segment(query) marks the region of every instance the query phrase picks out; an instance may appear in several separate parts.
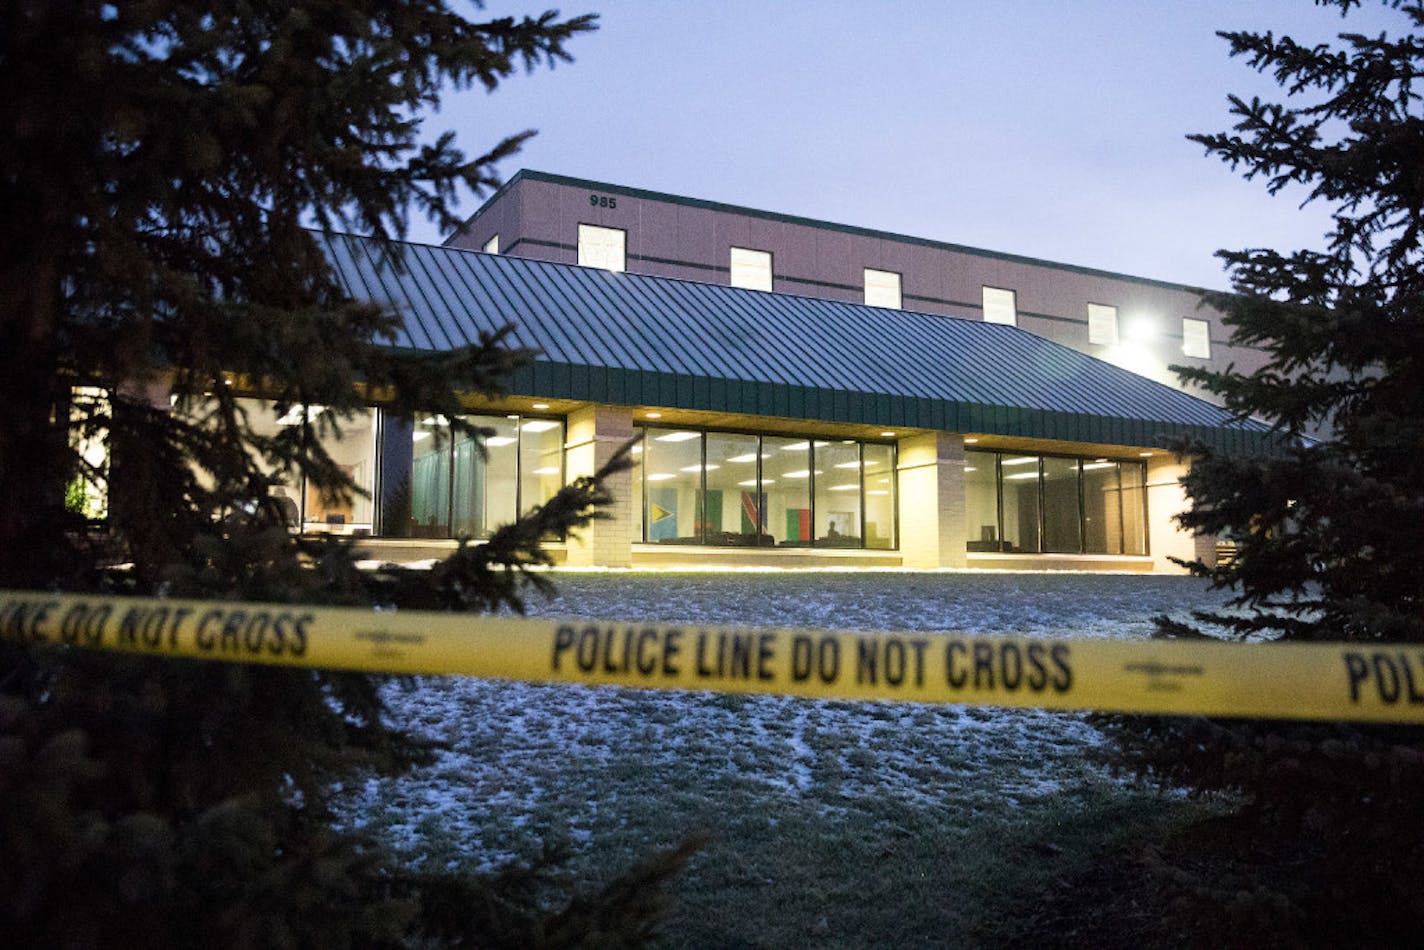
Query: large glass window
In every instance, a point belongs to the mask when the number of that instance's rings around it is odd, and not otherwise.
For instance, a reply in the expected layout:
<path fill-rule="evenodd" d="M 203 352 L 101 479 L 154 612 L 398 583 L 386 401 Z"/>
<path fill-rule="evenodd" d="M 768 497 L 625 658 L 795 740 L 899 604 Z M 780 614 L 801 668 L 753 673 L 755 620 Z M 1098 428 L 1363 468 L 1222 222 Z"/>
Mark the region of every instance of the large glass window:
<path fill-rule="evenodd" d="M 413 435 L 413 456 L 411 478 L 411 517 L 410 534 L 415 537 L 448 537 L 451 533 L 451 476 L 452 456 L 455 450 L 448 435 L 448 426 L 444 419 L 436 416 L 428 416 L 417 421 Z"/>
<path fill-rule="evenodd" d="M 887 444 L 866 443 L 862 445 L 865 522 L 865 547 L 873 549 L 892 549 L 897 546 L 896 529 L 896 502 L 895 447 Z"/>
<path fill-rule="evenodd" d="M 112 417 L 112 407 L 106 389 L 85 386 L 70 388 L 70 445 L 79 458 L 79 470 L 66 489 L 65 504 L 70 511 L 90 519 L 102 519 L 108 516 L 108 475 L 109 471 L 108 430 L 100 421 Z"/>
<path fill-rule="evenodd" d="M 647 540 L 655 542 L 685 544 L 702 543 L 704 518 L 701 511 L 702 479 L 702 434 L 697 431 L 648 427 L 646 431 L 644 457 Z"/>
<path fill-rule="evenodd" d="M 811 442 L 805 439 L 763 437 L 762 486 L 765 499 L 763 518 L 764 530 L 780 545 L 808 544 L 812 541 L 811 496 L 813 475 L 810 462 Z"/>
<path fill-rule="evenodd" d="M 521 513 L 550 499 L 563 483 L 562 450 L 564 426 L 563 421 L 470 415 L 460 419 L 483 430 L 481 434 L 456 433 L 444 417 L 430 416 L 417 419 L 412 436 L 409 525 L 386 524 L 387 534 L 427 538 L 488 537 L 499 527 L 516 519 Z"/>
<path fill-rule="evenodd" d="M 1120 463 L 1122 498 L 1124 553 L 1132 555 L 1144 555 L 1148 553 L 1146 492 L 1146 466 L 1140 463 Z"/>
<path fill-rule="evenodd" d="M 632 511 L 633 515 L 632 538 L 636 540 L 644 538 L 644 475 L 643 458 L 645 451 L 645 431 L 640 427 L 634 427 L 633 434 L 635 442 L 631 449 L 633 467 L 631 471 L 632 493 Z"/>
<path fill-rule="evenodd" d="M 651 543 L 768 546 L 806 546 L 888 549 L 895 548 L 895 446 L 847 440 L 824 440 L 650 427 L 635 431 L 635 503 L 643 518 L 635 525 L 634 537 Z"/>
<path fill-rule="evenodd" d="M 1056 553 L 1078 553 L 1082 551 L 1082 531 L 1079 492 L 1079 463 L 1077 459 L 1046 457 L 1042 460 L 1043 550 Z"/>
<path fill-rule="evenodd" d="M 855 441 L 815 442 L 815 545 L 823 547 L 862 547 L 861 476 L 861 445 Z"/>
<path fill-rule="evenodd" d="M 1020 553 L 1146 554 L 1145 468 L 1140 462 L 971 451 L 965 452 L 966 550 L 970 552 L 1002 551 Z"/>
<path fill-rule="evenodd" d="M 997 455 L 993 453 L 965 451 L 966 527 L 966 550 L 970 552 L 994 552 L 1000 550 L 998 482 L 997 471 Z"/>
<path fill-rule="evenodd" d="M 771 539 L 764 534 L 758 515 L 765 503 L 757 491 L 758 457 L 759 440 L 757 436 L 725 433 L 706 433 L 706 486 L 704 507 L 708 529 L 704 540 L 710 544 L 746 544 L 771 543 Z"/>
<path fill-rule="evenodd" d="M 289 528 L 305 531 L 368 535 L 372 529 L 375 446 L 375 410 L 359 410 L 347 419 L 338 419 L 322 406 L 292 407 L 279 415 L 271 402 L 242 398 L 239 403 L 246 412 L 253 431 L 260 435 L 276 436 L 283 430 L 302 423 L 303 413 L 317 432 L 320 443 L 332 459 L 362 492 L 345 498 L 324 493 L 295 473 L 270 472 L 272 483 L 269 491 L 281 509 Z"/>
<path fill-rule="evenodd" d="M 1004 540 L 1003 550 L 1013 552 L 1040 552 L 1039 457 L 1030 455 L 1003 455 L 1000 460 L 1001 469 L 1003 522 L 1001 536 Z"/>
<path fill-rule="evenodd" d="M 1084 522 L 1083 521 L 1084 551 L 1090 553 L 1123 554 L 1123 537 L 1122 526 L 1123 502 L 1119 473 L 1119 463 L 1105 459 L 1084 460 L 1082 465 Z"/>
<path fill-rule="evenodd" d="M 525 510 L 552 497 L 564 485 L 563 459 L 564 425 L 560 420 L 530 419 L 522 422 L 519 427 L 520 475 L 520 497 Z"/>

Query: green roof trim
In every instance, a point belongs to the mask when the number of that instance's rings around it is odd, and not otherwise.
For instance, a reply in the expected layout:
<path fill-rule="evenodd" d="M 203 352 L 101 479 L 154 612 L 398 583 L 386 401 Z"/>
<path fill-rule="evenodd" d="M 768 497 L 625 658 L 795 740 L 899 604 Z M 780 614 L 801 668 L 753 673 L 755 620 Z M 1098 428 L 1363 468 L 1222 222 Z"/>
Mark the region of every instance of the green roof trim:
<path fill-rule="evenodd" d="M 404 318 L 397 345 L 433 351 L 474 343 L 481 333 L 514 323 L 512 342 L 543 353 L 509 381 L 510 391 L 531 396 L 1082 442 L 1157 447 L 1174 438 L 1193 437 L 1224 452 L 1268 451 L 1272 436 L 1264 425 L 1238 420 L 1211 403 L 1017 328 L 979 321 L 573 266 L 450 248 L 327 234 L 320 237 L 339 279 L 350 295 L 391 307 Z"/>

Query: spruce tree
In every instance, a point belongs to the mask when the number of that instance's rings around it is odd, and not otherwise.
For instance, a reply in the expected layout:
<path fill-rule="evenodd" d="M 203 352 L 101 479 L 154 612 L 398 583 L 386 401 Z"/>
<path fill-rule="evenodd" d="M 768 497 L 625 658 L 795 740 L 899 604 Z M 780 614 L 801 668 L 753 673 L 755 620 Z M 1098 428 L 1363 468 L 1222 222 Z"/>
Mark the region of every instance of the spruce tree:
<path fill-rule="evenodd" d="M 502 374 L 529 357 L 493 337 L 454 353 L 411 353 L 392 346 L 396 315 L 343 295 L 309 229 L 345 229 L 384 240 L 400 237 L 411 212 L 451 227 L 456 197 L 496 184 L 494 166 L 530 133 L 505 138 L 475 159 L 462 155 L 450 133 L 427 138 L 424 118 L 449 89 L 492 88 L 515 71 L 567 59 L 566 43 L 596 26 L 592 16 L 471 19 L 444 0 L 295 0 L 219 3 L 206 0 L 5 0 L 0 5 L 0 404 L 0 587 L 460 609 L 518 606 L 531 564 L 547 563 L 538 539 L 584 526 L 602 497 L 597 478 L 576 481 L 540 510 L 426 572 L 357 569 L 352 543 L 291 536 L 268 490 L 277 478 L 299 478 L 329 497 L 359 490 L 321 446 L 374 393 L 395 413 L 442 413 L 460 427 L 461 393 L 497 393 Z M 651 888 L 682 856 L 641 867 L 630 878 L 550 910 L 535 903 L 548 868 L 509 873 L 500 886 L 401 866 L 372 842 L 334 831 L 327 802 L 333 780 L 355 767 L 400 768 L 424 750 L 382 722 L 379 680 L 367 676 L 86 654 L 0 645 L 0 940 L 7 945 L 375 945 L 428 941 L 530 945 L 646 934 Z M 274 437 L 260 435 L 237 391 L 261 393 L 303 420 Z M 95 439 L 108 446 L 105 464 L 81 450 Z"/>
<path fill-rule="evenodd" d="M 1270 34 L 1225 33 L 1231 52 L 1277 80 L 1291 95 L 1284 104 L 1231 98 L 1238 124 L 1230 133 L 1190 136 L 1249 178 L 1263 178 L 1270 190 L 1332 205 L 1333 226 L 1324 249 L 1284 253 L 1263 248 L 1224 252 L 1235 293 L 1209 295 L 1208 302 L 1224 311 L 1236 344 L 1263 348 L 1268 362 L 1254 373 L 1178 367 L 1178 374 L 1222 398 L 1230 409 L 1271 422 L 1290 446 L 1284 453 L 1256 458 L 1226 457 L 1199 450 L 1186 485 L 1192 503 L 1181 524 L 1235 542 L 1236 556 L 1217 565 L 1193 564 L 1194 571 L 1233 591 L 1245 614 L 1207 618 L 1239 634 L 1265 632 L 1299 640 L 1424 641 L 1424 560 L 1417 551 L 1424 522 L 1424 229 L 1424 111 L 1415 85 L 1424 70 L 1424 5 L 1394 2 L 1411 33 L 1398 37 L 1344 34 L 1338 46 L 1307 46 Z M 1335 0 L 1347 12 L 1359 0 Z"/>
<path fill-rule="evenodd" d="M 1184 527 L 1235 542 L 1235 557 L 1188 567 L 1231 595 L 1230 610 L 1198 613 L 1193 624 L 1159 618 L 1161 634 L 1294 641 L 1350 641 L 1381 646 L 1424 642 L 1424 389 L 1424 111 L 1416 84 L 1424 77 L 1424 4 L 1385 0 L 1399 15 L 1399 31 L 1371 35 L 1343 32 L 1334 44 L 1304 45 L 1274 33 L 1222 32 L 1233 54 L 1277 81 L 1285 94 L 1281 103 L 1231 97 L 1232 131 L 1190 137 L 1271 192 L 1330 205 L 1333 222 L 1322 249 L 1287 253 L 1261 248 L 1224 252 L 1234 293 L 1206 295 L 1224 314 L 1234 343 L 1264 349 L 1267 364 L 1252 373 L 1178 368 L 1179 375 L 1218 395 L 1232 410 L 1271 423 L 1281 437 L 1281 451 L 1257 457 L 1221 456 L 1200 445 L 1180 445 L 1196 459 L 1184 483 L 1192 506 L 1178 519 Z M 1113 720 L 1119 763 L 1166 783 L 1245 796 L 1231 836 L 1206 836 L 1195 844 L 1240 858 L 1239 868 L 1215 883 L 1184 872 L 1202 856 L 1183 852 L 1177 879 L 1191 881 L 1181 899 L 1234 904 L 1231 919 L 1220 916 L 1220 939 L 1240 939 L 1246 930 L 1311 944 L 1413 941 L 1424 929 L 1424 907 L 1415 884 L 1424 868 L 1424 847 L 1417 830 L 1424 815 L 1424 740 L 1417 729 L 1243 721 L 1137 718 Z M 1332 0 L 1345 16 L 1359 0 Z"/>

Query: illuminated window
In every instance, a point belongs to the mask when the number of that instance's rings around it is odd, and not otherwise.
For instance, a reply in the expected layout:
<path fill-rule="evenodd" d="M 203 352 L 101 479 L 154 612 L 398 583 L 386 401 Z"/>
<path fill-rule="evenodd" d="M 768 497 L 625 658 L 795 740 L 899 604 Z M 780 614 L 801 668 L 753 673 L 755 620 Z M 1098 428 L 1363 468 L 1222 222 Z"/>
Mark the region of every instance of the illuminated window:
<path fill-rule="evenodd" d="M 278 415 L 274 404 L 257 400 L 241 399 L 237 402 L 246 411 L 254 434 L 270 438 L 277 437 L 285 429 L 302 424 L 304 418 L 318 434 L 321 444 L 332 460 L 354 483 L 358 491 L 347 497 L 325 493 L 296 473 L 273 468 L 269 472 L 269 491 L 290 529 L 311 532 L 346 534 L 370 534 L 373 528 L 374 509 L 371 495 L 375 486 L 377 413 L 373 409 L 358 410 L 348 418 L 327 415 L 331 411 L 320 405 L 291 405 Z M 329 427 L 333 421 L 339 425 L 340 437 Z M 259 466 L 270 468 L 268 460 L 259 459 Z"/>
<path fill-rule="evenodd" d="M 641 516 L 633 537 L 646 543 L 891 549 L 895 547 L 895 446 L 886 444 L 649 427 L 636 431 L 634 502 Z"/>
<path fill-rule="evenodd" d="M 982 292 L 983 318 L 985 322 L 1011 325 L 1017 325 L 1016 291 L 984 286 Z"/>
<path fill-rule="evenodd" d="M 626 231 L 619 229 L 581 224 L 578 227 L 578 258 L 577 263 L 581 266 L 599 268 L 622 273 L 626 269 L 625 264 Z"/>
<path fill-rule="evenodd" d="M 65 504 L 70 511 L 91 519 L 107 518 L 109 457 L 108 446 L 108 429 L 104 422 L 113 414 L 107 390 L 93 387 L 71 387 L 70 416 L 70 445 L 79 459 L 78 471 L 66 489 Z"/>
<path fill-rule="evenodd" d="M 1183 346 L 1183 355 L 1190 357 L 1206 359 L 1211 358 L 1209 332 L 1210 326 L 1207 321 L 1188 318 L 1183 318 L 1182 324 Z"/>
<path fill-rule="evenodd" d="M 902 304 L 901 289 L 901 275 L 898 273 L 864 268 L 864 291 L 866 305 L 900 310 Z"/>
<path fill-rule="evenodd" d="M 563 483 L 562 448 L 565 432 L 562 420 L 530 419 L 517 416 L 464 416 L 462 420 L 482 430 L 475 434 L 454 431 L 444 416 L 418 417 L 411 432 L 412 459 L 407 484 L 409 515 L 405 524 L 387 513 L 387 533 L 421 538 L 488 537 L 500 526 L 514 521 L 520 513 L 549 500 Z"/>
<path fill-rule="evenodd" d="M 968 552 L 1121 554 L 1146 555 L 1145 464 L 1137 461 L 965 451 L 966 542 Z"/>
<path fill-rule="evenodd" d="M 1118 323 L 1118 312 L 1117 307 L 1088 303 L 1089 342 L 1093 344 L 1112 346 L 1117 345 L 1119 340 Z"/>
<path fill-rule="evenodd" d="M 772 261 L 770 252 L 747 249 L 734 246 L 730 248 L 730 286 L 766 291 L 772 291 Z"/>

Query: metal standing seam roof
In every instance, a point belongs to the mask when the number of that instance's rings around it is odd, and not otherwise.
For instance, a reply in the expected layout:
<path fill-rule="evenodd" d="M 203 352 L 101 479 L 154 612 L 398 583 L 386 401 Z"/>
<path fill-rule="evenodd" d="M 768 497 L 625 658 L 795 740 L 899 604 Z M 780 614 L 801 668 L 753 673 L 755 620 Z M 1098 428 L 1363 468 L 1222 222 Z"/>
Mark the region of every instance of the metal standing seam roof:
<path fill-rule="evenodd" d="M 437 351 L 476 342 L 480 333 L 514 324 L 513 342 L 543 353 L 509 381 L 510 391 L 545 397 L 1085 442 L 1151 446 L 1173 437 L 1191 435 L 1224 452 L 1266 449 L 1270 434 L 1264 425 L 1235 419 L 1219 406 L 1015 327 L 951 317 L 531 260 L 451 248 L 330 234 L 320 236 L 341 285 L 353 297 L 391 307 L 403 318 L 397 346 Z"/>

